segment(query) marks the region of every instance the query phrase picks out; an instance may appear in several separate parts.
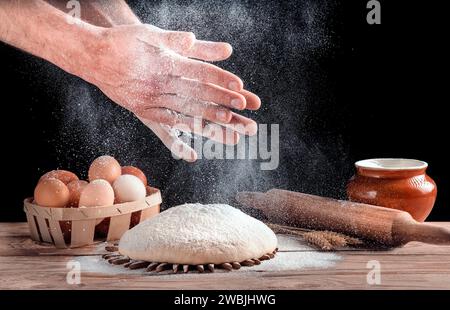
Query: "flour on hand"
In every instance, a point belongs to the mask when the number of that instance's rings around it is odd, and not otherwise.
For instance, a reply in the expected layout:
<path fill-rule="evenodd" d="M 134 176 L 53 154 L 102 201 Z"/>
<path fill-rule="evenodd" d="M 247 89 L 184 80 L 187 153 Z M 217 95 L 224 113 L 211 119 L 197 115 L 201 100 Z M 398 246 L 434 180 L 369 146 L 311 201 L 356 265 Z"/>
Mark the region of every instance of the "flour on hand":
<path fill-rule="evenodd" d="M 184 204 L 167 210 L 156 216 L 141 223 L 125 233 L 122 237 L 119 244 L 119 252 L 133 259 L 154 262 L 162 262 L 193 265 L 202 264 L 219 264 L 229 262 L 239 262 L 249 259 L 260 257 L 275 250 L 277 246 L 277 238 L 273 231 L 262 222 L 226 204 Z"/>

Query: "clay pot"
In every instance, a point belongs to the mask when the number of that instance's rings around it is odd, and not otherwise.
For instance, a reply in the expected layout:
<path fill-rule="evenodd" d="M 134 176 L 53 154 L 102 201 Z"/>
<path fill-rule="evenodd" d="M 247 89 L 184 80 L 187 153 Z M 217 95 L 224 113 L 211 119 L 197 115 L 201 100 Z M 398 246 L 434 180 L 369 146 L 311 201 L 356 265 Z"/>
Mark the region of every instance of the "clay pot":
<path fill-rule="evenodd" d="M 347 193 L 350 200 L 353 201 L 407 211 L 418 221 L 423 222 L 430 213 L 434 205 L 437 194 L 437 188 L 435 183 L 426 173 L 427 163 L 419 160 L 386 158 L 384 159 L 374 159 L 364 160 L 356 162 L 356 173 L 351 179 L 347 187 Z"/>

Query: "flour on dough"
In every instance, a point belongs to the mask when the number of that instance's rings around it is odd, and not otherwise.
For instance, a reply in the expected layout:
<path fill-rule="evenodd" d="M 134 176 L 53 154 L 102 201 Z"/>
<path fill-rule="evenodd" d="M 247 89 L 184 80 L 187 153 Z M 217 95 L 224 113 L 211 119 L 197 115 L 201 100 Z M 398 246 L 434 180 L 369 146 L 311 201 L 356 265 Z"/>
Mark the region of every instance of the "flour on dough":
<path fill-rule="evenodd" d="M 156 216 L 141 223 L 125 233 L 122 237 L 119 244 L 119 252 L 133 259 L 146 261 L 196 265 L 201 264 L 219 264 L 227 262 L 240 262 L 248 259 L 257 258 L 273 251 L 277 246 L 277 239 L 272 230 L 259 220 L 249 216 L 237 209 L 225 204 L 184 204 L 167 210 Z"/>

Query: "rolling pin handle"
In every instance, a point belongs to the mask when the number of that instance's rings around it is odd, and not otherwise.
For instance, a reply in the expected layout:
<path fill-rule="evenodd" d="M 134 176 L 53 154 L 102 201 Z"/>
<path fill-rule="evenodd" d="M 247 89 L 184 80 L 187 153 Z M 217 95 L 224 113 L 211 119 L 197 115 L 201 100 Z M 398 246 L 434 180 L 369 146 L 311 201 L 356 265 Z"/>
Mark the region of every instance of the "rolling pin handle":
<path fill-rule="evenodd" d="M 396 234 L 394 237 L 398 242 L 404 244 L 411 241 L 415 241 L 439 245 L 450 245 L 450 229 L 431 224 L 426 223 L 412 222 L 406 223 L 398 227 Z"/>

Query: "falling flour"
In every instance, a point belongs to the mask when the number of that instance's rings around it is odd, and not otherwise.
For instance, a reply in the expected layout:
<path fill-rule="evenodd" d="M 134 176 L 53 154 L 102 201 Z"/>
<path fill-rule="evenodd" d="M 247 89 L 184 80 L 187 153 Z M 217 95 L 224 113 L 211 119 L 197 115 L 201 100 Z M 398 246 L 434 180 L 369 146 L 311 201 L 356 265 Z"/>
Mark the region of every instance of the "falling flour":
<path fill-rule="evenodd" d="M 128 2 L 142 21 L 165 29 L 193 31 L 199 39 L 225 41 L 232 44 L 234 53 L 229 60 L 215 64 L 242 77 L 247 88 L 260 96 L 264 104 L 259 111 L 242 111 L 243 115 L 250 117 L 260 124 L 280 124 L 280 166 L 274 171 L 261 171 L 259 160 L 238 159 L 220 160 L 199 160 L 194 164 L 174 160 L 171 154 L 153 133 L 130 113 L 112 102 L 99 90 L 79 79 L 53 72 L 45 87 L 52 87 L 52 95 L 56 95 L 62 111 L 54 111 L 58 117 L 59 127 L 55 132 L 54 142 L 56 161 L 60 167 L 65 167 L 76 172 L 84 171 L 92 160 L 102 154 L 111 154 L 120 161 L 136 166 L 145 172 L 152 185 L 161 189 L 165 207 L 192 201 L 206 203 L 232 203 L 237 191 L 264 191 L 273 187 L 284 188 L 326 196 L 339 197 L 349 176 L 345 172 L 353 169 L 347 156 L 346 141 L 334 134 L 342 125 L 340 107 L 335 104 L 334 81 L 322 64 L 334 61 L 339 54 L 339 40 L 333 30 L 340 20 L 335 16 L 340 10 L 334 0 L 308 0 L 295 2 L 211 0 L 175 1 L 143 1 L 133 0 Z M 248 148 L 249 140 L 242 137 L 240 144 Z M 325 122 L 324 114 L 333 116 L 333 121 Z M 234 151 L 234 147 L 228 146 L 226 151 Z M 198 136 L 196 141 L 207 141 Z"/>

